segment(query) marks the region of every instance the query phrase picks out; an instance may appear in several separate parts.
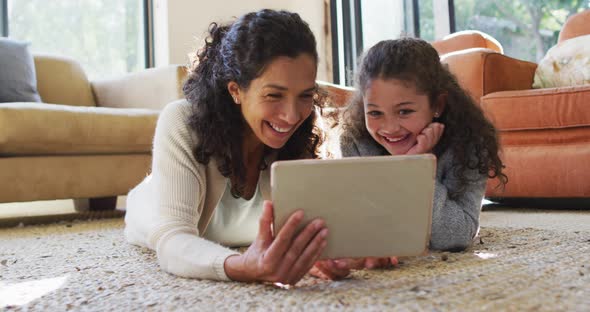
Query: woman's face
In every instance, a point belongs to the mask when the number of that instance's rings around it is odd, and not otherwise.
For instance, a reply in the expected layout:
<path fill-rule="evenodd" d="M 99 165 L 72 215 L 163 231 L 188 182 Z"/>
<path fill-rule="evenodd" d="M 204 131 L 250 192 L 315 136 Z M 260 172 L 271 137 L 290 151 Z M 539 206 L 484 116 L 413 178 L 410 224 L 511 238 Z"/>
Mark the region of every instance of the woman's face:
<path fill-rule="evenodd" d="M 308 54 L 304 53 L 294 58 L 284 56 L 278 57 L 269 63 L 262 74 L 251 82 L 247 89 L 242 89 L 234 82 L 228 83 L 228 90 L 238 105 L 240 105 L 243 116 L 256 140 L 274 149 L 279 149 L 285 144 L 296 130 L 311 114 L 313 107 L 313 99 L 316 89 L 315 84 L 317 65 L 313 57 Z"/>
<path fill-rule="evenodd" d="M 363 100 L 364 104 L 366 127 L 371 136 L 392 155 L 402 155 L 407 153 L 409 149 L 417 143 L 417 137 L 425 127 L 429 125 L 442 106 L 438 103 L 436 110 L 432 109 L 427 95 L 419 93 L 413 83 L 395 79 L 374 79 L 367 88 Z"/>

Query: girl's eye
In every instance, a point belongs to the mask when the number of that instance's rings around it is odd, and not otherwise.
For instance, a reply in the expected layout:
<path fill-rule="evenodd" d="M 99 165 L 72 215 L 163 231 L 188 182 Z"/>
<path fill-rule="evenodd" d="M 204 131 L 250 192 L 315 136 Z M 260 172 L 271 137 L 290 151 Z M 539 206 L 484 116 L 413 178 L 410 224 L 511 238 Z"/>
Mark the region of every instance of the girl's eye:
<path fill-rule="evenodd" d="M 268 97 L 275 99 L 281 98 L 281 94 L 274 93 L 272 94 L 267 94 L 267 98 Z"/>
<path fill-rule="evenodd" d="M 372 117 L 377 117 L 383 114 L 381 113 L 383 112 L 377 111 L 371 111 L 367 112 L 367 116 L 368 115 Z"/>
<path fill-rule="evenodd" d="M 314 95 L 311 93 L 304 93 L 306 94 L 302 94 L 301 97 L 301 98 L 308 99 L 313 98 Z"/>
<path fill-rule="evenodd" d="M 407 109 L 403 109 L 399 111 L 399 114 L 403 116 L 404 115 L 408 115 L 414 112 L 414 110 Z"/>

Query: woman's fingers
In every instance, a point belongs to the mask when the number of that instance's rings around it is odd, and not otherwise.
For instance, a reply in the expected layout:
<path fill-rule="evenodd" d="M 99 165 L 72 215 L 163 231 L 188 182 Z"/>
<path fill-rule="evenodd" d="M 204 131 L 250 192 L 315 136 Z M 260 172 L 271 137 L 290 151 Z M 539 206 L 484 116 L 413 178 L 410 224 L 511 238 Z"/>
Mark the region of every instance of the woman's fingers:
<path fill-rule="evenodd" d="M 273 213 L 273 206 L 271 201 L 265 200 L 263 204 L 263 212 L 259 220 L 258 238 L 264 247 L 268 246 L 272 242 L 273 238 L 272 230 L 272 225 L 274 220 Z"/>
<path fill-rule="evenodd" d="M 282 261 L 285 253 L 291 245 L 295 235 L 297 228 L 303 219 L 304 214 L 302 210 L 298 210 L 292 214 L 284 225 L 279 232 L 275 236 L 273 241 L 270 245 L 266 251 L 265 256 L 265 262 L 269 261 L 267 262 L 272 266 L 270 267 L 276 268 L 278 263 Z"/>
<path fill-rule="evenodd" d="M 291 277 L 300 275 L 302 276 L 307 273 L 321 252 L 322 244 L 325 242 L 328 231 L 325 227 L 325 222 L 320 219 L 316 219 L 311 222 L 297 235 L 284 255 L 277 273 L 280 276 L 289 276 Z"/>
<path fill-rule="evenodd" d="M 314 264 L 319 258 L 327 246 L 327 242 L 326 238 L 328 234 L 328 229 L 324 228 L 318 233 L 306 248 L 289 272 L 289 280 L 291 284 L 297 283 L 304 275 L 310 271 Z"/>

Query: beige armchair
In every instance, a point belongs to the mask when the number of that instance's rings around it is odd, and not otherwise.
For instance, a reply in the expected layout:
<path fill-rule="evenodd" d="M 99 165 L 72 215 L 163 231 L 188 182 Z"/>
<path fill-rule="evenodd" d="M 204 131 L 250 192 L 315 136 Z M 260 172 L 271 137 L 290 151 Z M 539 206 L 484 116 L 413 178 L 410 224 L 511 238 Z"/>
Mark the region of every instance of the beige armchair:
<path fill-rule="evenodd" d="M 124 195 L 148 173 L 151 161 L 151 145 L 159 110 L 167 103 L 182 97 L 181 86 L 186 73 L 183 67 L 174 65 L 165 67 L 145 70 L 115 79 L 98 81 L 89 81 L 79 64 L 70 59 L 36 54 L 35 62 L 38 90 L 43 103 L 0 103 L 0 202 L 12 202 L 57 199 L 84 199 L 91 210 L 114 208 L 117 195 Z M 78 205 L 84 202 L 77 200 Z"/>

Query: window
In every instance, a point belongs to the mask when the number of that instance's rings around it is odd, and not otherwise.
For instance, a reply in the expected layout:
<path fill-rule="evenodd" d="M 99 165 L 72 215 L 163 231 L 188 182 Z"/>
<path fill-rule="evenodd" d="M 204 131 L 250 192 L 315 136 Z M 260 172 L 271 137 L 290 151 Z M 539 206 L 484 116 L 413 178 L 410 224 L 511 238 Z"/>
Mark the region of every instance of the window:
<path fill-rule="evenodd" d="M 590 8 L 590 0 L 574 0 L 570 1 L 552 0 L 537 1 L 523 0 L 499 0 L 489 1 L 467 0 L 454 0 L 455 22 L 457 30 L 473 29 L 482 31 L 492 36 L 502 44 L 505 54 L 514 58 L 537 62 L 544 56 L 549 48 L 556 44 L 559 33 L 567 17 L 582 10 Z"/>
<path fill-rule="evenodd" d="M 418 4 L 419 10 L 419 37 L 425 40 L 430 42 L 435 40 L 435 28 L 434 5 L 433 0 L 420 0 Z M 435 1 L 441 1 L 437 0 Z"/>
<path fill-rule="evenodd" d="M 411 18 L 406 18 L 406 12 L 411 14 L 411 8 L 406 9 L 406 1 L 400 0 L 361 0 L 362 10 L 362 24 L 363 46 L 369 48 L 381 40 L 398 38 L 402 35 L 408 33 L 409 23 L 411 23 Z"/>
<path fill-rule="evenodd" d="M 436 28 L 435 17 L 435 10 L 440 7 L 440 0 L 331 0 L 331 9 L 333 36 L 333 82 L 339 84 L 352 85 L 352 74 L 356 68 L 358 57 L 365 49 L 369 48 L 381 40 L 399 38 L 403 36 L 419 37 L 429 41 L 434 41 Z M 445 14 L 450 18 L 450 12 L 441 12 L 439 17 Z M 444 9 L 448 11 L 448 5 Z"/>
<path fill-rule="evenodd" d="M 38 0 L 0 0 L 6 4 L 5 26 L 4 34 L 12 38 L 29 42 L 33 53 L 55 54 L 70 57 L 80 62 L 90 79 L 104 78 L 138 70 L 150 66 L 149 49 L 147 31 L 147 13 L 149 1 L 143 0 Z"/>

